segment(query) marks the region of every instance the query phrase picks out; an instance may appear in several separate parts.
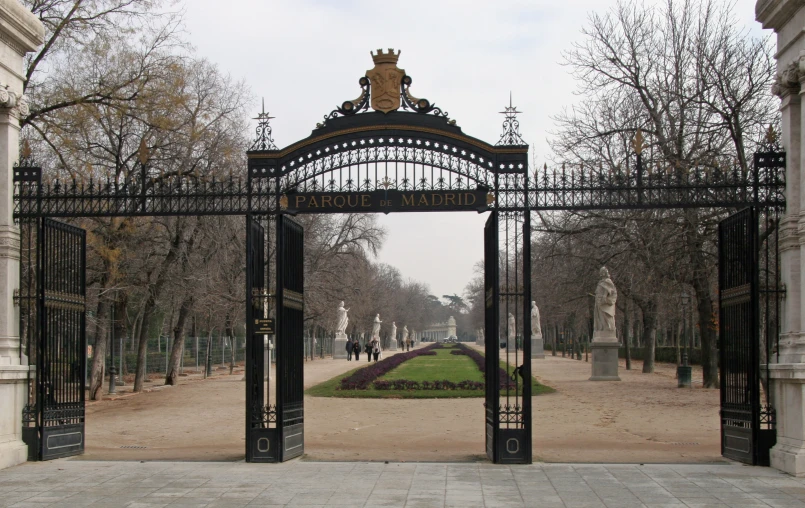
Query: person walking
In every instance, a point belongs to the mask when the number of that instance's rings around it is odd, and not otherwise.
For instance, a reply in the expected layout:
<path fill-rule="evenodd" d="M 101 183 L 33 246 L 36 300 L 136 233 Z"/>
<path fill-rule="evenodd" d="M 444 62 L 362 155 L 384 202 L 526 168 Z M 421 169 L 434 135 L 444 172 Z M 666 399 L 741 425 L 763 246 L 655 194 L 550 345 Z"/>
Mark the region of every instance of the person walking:
<path fill-rule="evenodd" d="M 347 360 L 350 361 L 352 360 L 353 345 L 353 341 L 347 340 L 346 345 L 347 356 Z"/>
<path fill-rule="evenodd" d="M 367 355 L 367 361 L 371 363 L 372 355 L 372 345 L 370 341 L 367 341 L 364 347 L 364 351 Z"/>
<path fill-rule="evenodd" d="M 374 361 L 377 362 L 379 357 L 380 351 L 379 341 L 375 340 L 371 342 L 373 343 L 372 352 L 374 357 Z"/>
<path fill-rule="evenodd" d="M 353 347 L 352 350 L 354 354 L 355 358 L 355 361 L 358 361 L 360 356 L 361 348 L 360 344 L 358 340 L 359 339 L 355 339 L 353 343 Z"/>

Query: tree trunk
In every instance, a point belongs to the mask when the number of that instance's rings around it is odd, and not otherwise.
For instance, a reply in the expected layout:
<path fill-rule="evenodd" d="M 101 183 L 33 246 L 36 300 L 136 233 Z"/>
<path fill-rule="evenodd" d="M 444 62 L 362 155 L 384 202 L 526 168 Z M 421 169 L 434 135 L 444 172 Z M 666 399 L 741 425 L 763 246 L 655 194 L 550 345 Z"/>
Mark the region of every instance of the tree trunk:
<path fill-rule="evenodd" d="M 105 377 L 105 363 L 107 351 L 107 343 L 109 339 L 108 326 L 109 302 L 102 296 L 99 296 L 97 311 L 97 318 L 94 333 L 94 347 L 90 378 L 89 394 L 90 400 L 100 400 L 102 397 L 103 386 Z M 107 281 L 105 276 L 101 284 L 103 291 Z"/>
<path fill-rule="evenodd" d="M 552 356 L 557 356 L 557 343 L 558 329 L 558 325 L 555 325 L 553 330 L 552 339 Z"/>
<path fill-rule="evenodd" d="M 642 339 L 644 351 L 643 366 L 642 373 L 654 373 L 656 342 L 657 316 L 657 304 L 654 298 L 649 298 L 640 304 L 643 316 L 643 335 Z"/>
<path fill-rule="evenodd" d="M 176 230 L 173 236 L 168 252 L 156 272 L 154 284 L 148 290 L 148 294 L 144 307 L 141 327 L 139 336 L 137 362 L 135 381 L 133 391 L 138 392 L 142 391 L 145 374 L 145 364 L 147 348 L 147 336 L 150 322 L 155 310 L 155 304 L 167 280 L 166 274 L 179 255 L 179 251 L 183 243 L 185 224 L 180 217 L 177 221 Z M 195 230 L 191 236 L 195 236 L 200 222 L 196 221 Z"/>
<path fill-rule="evenodd" d="M 111 325 L 113 332 L 112 337 L 118 342 L 114 345 L 118 346 L 119 358 L 116 364 L 124 366 L 118 370 L 126 371 L 126 362 L 119 359 L 125 359 L 125 342 L 120 339 L 126 337 L 126 321 L 125 316 L 128 303 L 128 294 L 124 291 L 122 292 L 116 292 L 114 306 L 114 321 Z M 123 372 L 118 372 L 118 380 L 122 379 Z"/>
<path fill-rule="evenodd" d="M 230 363 L 229 374 L 232 375 L 234 371 L 235 359 L 235 341 L 234 332 L 232 324 L 231 313 L 227 312 L 225 319 L 225 334 L 228 338 L 229 336 L 231 353 Z M 314 351 L 311 351 L 311 358 L 313 355 Z"/>
<path fill-rule="evenodd" d="M 631 370 L 632 364 L 631 366 L 630 327 L 628 316 L 628 305 L 627 307 L 627 312 L 624 313 L 624 321 L 623 325 L 624 335 L 623 339 L 625 347 L 625 360 L 626 370 Z"/>
<path fill-rule="evenodd" d="M 165 385 L 176 385 L 178 382 L 179 369 L 184 348 L 184 331 L 187 320 L 192 310 L 194 299 L 191 292 L 185 297 L 180 306 L 177 323 L 173 331 L 174 339 L 170 354 L 169 365 L 165 380 Z"/>
<path fill-rule="evenodd" d="M 704 388 L 719 388 L 719 383 L 717 343 L 716 325 L 717 319 L 713 311 L 713 300 L 710 290 L 709 272 L 703 247 L 703 241 L 697 228 L 698 224 L 698 217 L 694 211 L 686 211 L 687 220 L 686 222 L 687 230 L 688 250 L 690 254 L 693 273 L 691 283 L 693 287 L 697 302 L 698 320 L 701 337 L 701 356 Z"/>

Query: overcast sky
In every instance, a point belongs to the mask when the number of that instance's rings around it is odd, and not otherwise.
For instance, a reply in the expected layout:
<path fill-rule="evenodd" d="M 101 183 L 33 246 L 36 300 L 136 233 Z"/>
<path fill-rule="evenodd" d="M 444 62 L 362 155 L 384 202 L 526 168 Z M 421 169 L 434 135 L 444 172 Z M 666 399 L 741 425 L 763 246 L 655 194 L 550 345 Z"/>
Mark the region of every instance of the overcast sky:
<path fill-rule="evenodd" d="M 616 3 L 612 0 L 479 0 L 382 2 L 375 0 L 185 0 L 186 28 L 199 56 L 206 57 L 234 78 L 244 80 L 257 98 L 264 96 L 267 110 L 277 118 L 272 121 L 275 142 L 280 148 L 309 135 L 317 122 L 344 100 L 355 98 L 359 93 L 358 80 L 373 65 L 369 52 L 383 47 L 403 50 L 398 65 L 413 78 L 412 93 L 436 103 L 456 120 L 466 133 L 494 144 L 500 137 L 502 117 L 499 113 L 508 102 L 510 91 L 519 110 L 522 135 L 541 162 L 549 155 L 547 141 L 553 126 L 551 117 L 578 99 L 573 95 L 574 83 L 563 64 L 562 53 L 580 38 L 580 31 L 591 11 L 603 12 Z M 428 283 L 435 295 L 461 293 L 473 272 L 473 265 L 482 258 L 482 228 L 487 215 L 464 212 L 379 215 L 390 234 L 378 260 L 398 267 L 404 275 Z M 760 34 L 760 26 L 754 22 L 754 0 L 737 0 L 734 5 L 739 22 Z"/>

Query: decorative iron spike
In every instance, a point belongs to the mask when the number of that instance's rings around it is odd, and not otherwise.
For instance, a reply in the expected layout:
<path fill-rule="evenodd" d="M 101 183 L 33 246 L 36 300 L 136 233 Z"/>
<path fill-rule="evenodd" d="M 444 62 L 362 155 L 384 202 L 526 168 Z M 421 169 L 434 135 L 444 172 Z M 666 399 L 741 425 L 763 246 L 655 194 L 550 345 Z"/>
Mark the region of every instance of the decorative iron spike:
<path fill-rule="evenodd" d="M 146 165 L 148 161 L 150 156 L 150 152 L 146 142 L 146 138 L 144 136 L 140 142 L 138 150 L 138 158 L 141 164 L 144 166 Z"/>
<path fill-rule="evenodd" d="M 636 155 L 640 156 L 642 154 L 643 146 L 643 140 L 644 142 L 642 131 L 639 127 L 634 138 L 632 141 L 632 146 L 636 154 Z"/>

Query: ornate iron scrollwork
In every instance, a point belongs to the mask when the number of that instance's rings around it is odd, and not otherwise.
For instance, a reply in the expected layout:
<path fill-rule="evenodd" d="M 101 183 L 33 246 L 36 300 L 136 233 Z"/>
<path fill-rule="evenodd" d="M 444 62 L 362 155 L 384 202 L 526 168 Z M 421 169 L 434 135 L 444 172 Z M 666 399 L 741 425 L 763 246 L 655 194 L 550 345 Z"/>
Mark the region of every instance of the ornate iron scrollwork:
<path fill-rule="evenodd" d="M 442 110 L 434 104 L 430 103 L 427 99 L 414 97 L 410 92 L 410 86 L 413 80 L 410 76 L 406 75 L 402 78 L 401 87 L 401 96 L 403 109 L 410 109 L 416 113 L 425 114 L 433 113 L 434 115 L 446 118 L 450 125 L 455 125 L 457 121 L 449 119 L 447 112 Z"/>
<path fill-rule="evenodd" d="M 272 129 L 270 125 L 270 119 L 274 119 L 265 110 L 265 104 L 263 100 L 263 105 L 261 113 L 254 119 L 258 121 L 258 124 L 256 130 L 256 136 L 252 144 L 249 149 L 251 151 L 256 151 L 277 150 L 277 148 L 272 137 Z"/>
<path fill-rule="evenodd" d="M 324 126 L 328 120 L 335 118 L 338 116 L 351 116 L 361 111 L 368 110 L 369 106 L 371 85 L 369 80 L 366 76 L 359 78 L 359 84 L 362 88 L 362 92 L 356 99 L 352 100 L 344 101 L 341 106 L 332 111 L 330 114 L 324 116 L 324 122 L 316 124 L 318 129 Z"/>

